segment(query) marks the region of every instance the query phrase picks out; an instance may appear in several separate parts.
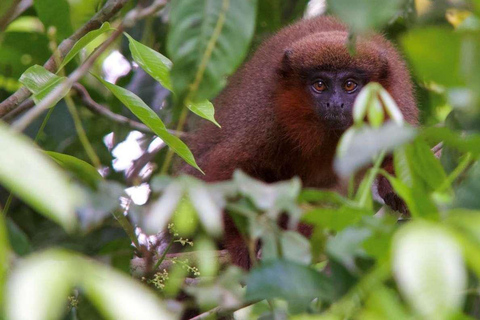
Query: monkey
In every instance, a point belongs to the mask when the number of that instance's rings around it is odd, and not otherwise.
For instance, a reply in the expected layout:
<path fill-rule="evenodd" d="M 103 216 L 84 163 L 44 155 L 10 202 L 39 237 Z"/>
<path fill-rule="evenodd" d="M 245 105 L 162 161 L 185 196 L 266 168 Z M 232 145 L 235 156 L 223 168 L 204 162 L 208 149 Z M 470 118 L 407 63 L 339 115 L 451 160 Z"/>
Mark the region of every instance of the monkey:
<path fill-rule="evenodd" d="M 340 137 L 353 123 L 352 110 L 356 96 L 367 83 L 375 81 L 381 84 L 390 94 L 398 105 L 407 123 L 416 126 L 418 121 L 418 109 L 415 101 L 413 85 L 405 62 L 393 44 L 380 34 L 375 33 L 357 37 L 353 56 L 348 50 L 348 27 L 333 16 L 321 16 L 300 21 L 284 28 L 261 45 L 251 58 L 230 78 L 226 87 L 213 102 L 221 129 L 209 123 L 202 125 L 187 142 L 205 174 L 203 175 L 190 167 L 184 167 L 180 172 L 193 175 L 207 182 L 230 180 L 235 169 L 240 169 L 251 176 L 268 183 L 299 177 L 304 187 L 311 187 L 332 190 L 345 194 L 345 187 L 333 169 L 334 156 Z M 242 238 L 230 217 L 225 213 L 225 246 L 230 253 L 234 264 L 246 268 L 250 266 L 248 252 Z"/>

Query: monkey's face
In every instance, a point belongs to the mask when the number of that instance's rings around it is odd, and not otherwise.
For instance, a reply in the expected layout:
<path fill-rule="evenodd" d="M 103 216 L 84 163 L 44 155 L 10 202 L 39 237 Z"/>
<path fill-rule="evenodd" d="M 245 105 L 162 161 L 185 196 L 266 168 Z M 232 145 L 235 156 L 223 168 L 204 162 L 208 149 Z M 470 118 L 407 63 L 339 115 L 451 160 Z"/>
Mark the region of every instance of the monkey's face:
<path fill-rule="evenodd" d="M 353 122 L 352 113 L 353 105 L 356 97 L 367 81 L 364 72 L 357 70 L 338 70 L 336 71 L 317 71 L 307 77 L 306 89 L 311 96 L 311 99 L 315 113 L 319 117 L 326 127 L 332 130 L 344 130 L 350 126 Z"/>

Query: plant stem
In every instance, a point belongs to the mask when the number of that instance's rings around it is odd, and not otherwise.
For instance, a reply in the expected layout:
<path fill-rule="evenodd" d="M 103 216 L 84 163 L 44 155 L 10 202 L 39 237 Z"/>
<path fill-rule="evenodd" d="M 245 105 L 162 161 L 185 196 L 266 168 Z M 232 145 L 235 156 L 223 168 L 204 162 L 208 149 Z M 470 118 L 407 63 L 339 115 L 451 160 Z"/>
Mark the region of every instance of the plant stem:
<path fill-rule="evenodd" d="M 176 128 L 176 132 L 182 132 L 183 130 L 184 125 L 185 125 L 188 113 L 188 108 L 185 106 L 183 106 L 182 112 L 181 112 L 178 123 Z M 174 153 L 174 151 L 170 148 L 169 148 L 165 159 L 161 169 L 161 174 L 166 174 L 170 166 Z"/>
<path fill-rule="evenodd" d="M 113 213 L 114 216 L 126 233 L 137 249 L 141 248 L 140 247 L 137 236 L 136 237 L 135 231 L 129 220 L 126 217 L 120 210 L 115 210 Z"/>
<path fill-rule="evenodd" d="M 162 254 L 162 255 L 159 260 L 158 259 L 154 266 L 152 270 L 152 271 L 154 274 L 165 259 L 167 254 L 171 248 L 174 242 L 174 238 L 173 235 L 167 247 Z"/>
<path fill-rule="evenodd" d="M 89 141 L 85 131 L 82 125 L 82 123 L 74 102 L 69 92 L 65 97 L 66 104 L 74 122 L 75 128 L 80 141 L 87 154 L 87 155 L 92 163 L 97 169 L 101 168 L 101 163 L 98 157 Z"/>

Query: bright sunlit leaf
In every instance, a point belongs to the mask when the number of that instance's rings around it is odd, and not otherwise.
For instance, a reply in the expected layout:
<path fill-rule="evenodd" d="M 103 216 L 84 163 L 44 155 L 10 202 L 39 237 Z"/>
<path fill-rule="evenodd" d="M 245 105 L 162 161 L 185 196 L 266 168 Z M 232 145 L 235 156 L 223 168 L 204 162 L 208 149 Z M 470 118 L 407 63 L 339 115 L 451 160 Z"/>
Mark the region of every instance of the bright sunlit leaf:
<path fill-rule="evenodd" d="M 395 235 L 393 243 L 393 269 L 395 278 L 402 294 L 418 314 L 429 319 L 450 319 L 450 316 L 460 309 L 463 304 L 465 290 L 467 283 L 467 275 L 460 247 L 452 236 L 445 230 L 437 225 L 418 222 L 412 223 L 403 228 Z"/>
<path fill-rule="evenodd" d="M 60 77 L 50 72 L 43 67 L 38 65 L 34 65 L 25 71 L 20 78 L 19 81 L 27 87 L 33 94 L 33 99 L 35 102 L 37 104 L 57 87 L 67 81 L 67 77 Z M 47 107 L 53 107 L 67 94 L 70 89 L 70 87 L 65 88 L 61 94 L 57 95 L 56 100 Z"/>
<path fill-rule="evenodd" d="M 73 190 L 65 173 L 59 169 L 57 165 L 40 151 L 32 142 L 25 137 L 12 131 L 5 125 L 0 123 L 0 148 L 3 156 L 0 157 L 0 184 L 10 190 L 17 196 L 44 215 L 60 224 L 68 231 L 72 231 L 76 224 L 76 218 L 74 210 L 75 204 Z"/>

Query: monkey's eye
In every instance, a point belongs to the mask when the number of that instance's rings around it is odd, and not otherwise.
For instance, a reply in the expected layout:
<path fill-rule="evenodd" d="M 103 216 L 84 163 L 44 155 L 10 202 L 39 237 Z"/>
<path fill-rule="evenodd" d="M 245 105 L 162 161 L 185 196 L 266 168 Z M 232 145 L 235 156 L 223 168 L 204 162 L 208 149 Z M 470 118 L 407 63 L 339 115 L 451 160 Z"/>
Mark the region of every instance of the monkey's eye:
<path fill-rule="evenodd" d="M 320 81 L 316 81 L 312 86 L 313 88 L 316 92 L 320 93 L 326 90 L 327 88 L 324 82 L 319 80 Z"/>
<path fill-rule="evenodd" d="M 344 84 L 344 90 L 348 92 L 351 92 L 357 88 L 357 83 L 355 83 L 355 82 L 351 80 L 347 80 Z"/>

